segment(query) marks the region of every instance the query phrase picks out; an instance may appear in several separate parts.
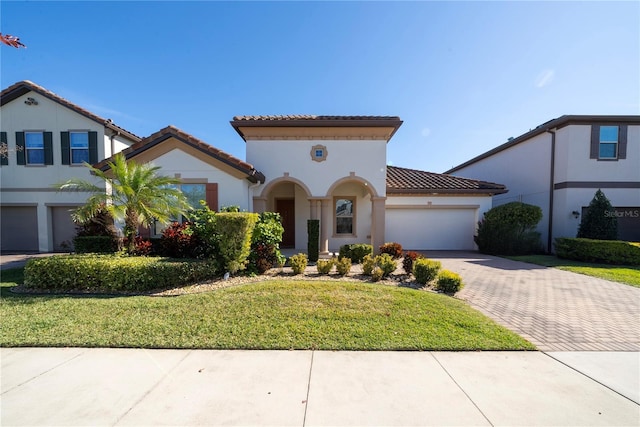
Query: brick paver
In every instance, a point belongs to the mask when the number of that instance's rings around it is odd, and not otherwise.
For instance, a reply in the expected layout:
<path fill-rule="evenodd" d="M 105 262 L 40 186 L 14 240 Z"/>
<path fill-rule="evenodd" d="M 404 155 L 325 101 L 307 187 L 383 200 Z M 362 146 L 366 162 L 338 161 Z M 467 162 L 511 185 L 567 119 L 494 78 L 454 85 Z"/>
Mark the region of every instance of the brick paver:
<path fill-rule="evenodd" d="M 569 272 L 470 252 L 426 252 L 427 257 L 441 261 L 444 268 L 454 271 L 462 276 L 465 286 L 457 295 L 478 310 L 532 342 L 542 351 L 640 351 L 640 288 Z"/>

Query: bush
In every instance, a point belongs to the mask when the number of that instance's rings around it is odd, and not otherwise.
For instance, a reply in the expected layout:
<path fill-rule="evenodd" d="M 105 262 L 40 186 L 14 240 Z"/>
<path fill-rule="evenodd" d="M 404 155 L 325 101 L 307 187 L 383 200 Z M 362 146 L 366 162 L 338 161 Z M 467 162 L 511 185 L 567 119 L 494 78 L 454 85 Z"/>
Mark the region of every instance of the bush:
<path fill-rule="evenodd" d="M 436 278 L 441 267 L 441 263 L 440 262 L 424 258 L 418 258 L 414 263 L 414 269 L 413 273 L 416 279 L 419 284 L 424 285 L 428 283 Z"/>
<path fill-rule="evenodd" d="M 392 257 L 392 256 L 386 253 L 376 256 L 376 264 L 382 269 L 383 273 L 383 277 L 387 277 L 396 270 L 397 266 L 396 261 Z"/>
<path fill-rule="evenodd" d="M 521 255 L 541 252 L 540 234 L 534 230 L 536 226 L 542 218 L 542 210 L 537 206 L 517 202 L 513 202 L 495 207 L 486 212 L 478 225 L 477 235 L 473 237 L 481 253 L 496 255 Z"/>
<path fill-rule="evenodd" d="M 447 270 L 443 270 L 437 275 L 436 288 L 438 290 L 450 294 L 454 294 L 460 290 L 464 287 L 461 277 L 457 274 L 453 272 Z"/>
<path fill-rule="evenodd" d="M 373 253 L 373 247 L 369 244 L 350 244 L 346 245 L 341 245 L 339 252 L 339 258 L 351 258 L 352 262 L 357 264 L 362 263 L 365 256 Z"/>
<path fill-rule="evenodd" d="M 424 257 L 420 254 L 416 252 L 410 251 L 411 252 L 407 252 L 404 256 L 402 266 L 403 264 L 403 270 L 404 270 L 406 274 L 412 274 L 413 272 L 413 266 L 416 259 L 422 258 Z"/>
<path fill-rule="evenodd" d="M 195 258 L 197 253 L 196 247 L 199 245 L 189 222 L 184 223 L 172 222 L 163 232 L 160 241 L 161 255 L 176 258 Z"/>
<path fill-rule="evenodd" d="M 78 235 L 73 239 L 75 252 L 79 254 L 88 253 L 114 253 L 118 251 L 118 240 L 110 236 L 99 235 L 95 236 L 82 236 Z"/>
<path fill-rule="evenodd" d="M 192 237 L 198 242 L 194 247 L 194 257 L 201 259 L 208 259 L 206 258 L 220 259 L 219 251 L 218 238 L 216 231 L 216 213 L 209 208 L 204 201 L 201 201 L 201 208 L 189 212 L 190 227 L 193 232 Z"/>
<path fill-rule="evenodd" d="M 264 212 L 260 214 L 252 234 L 251 252 L 249 256 L 249 271 L 262 274 L 270 269 L 275 265 L 280 265 L 284 263 L 283 258 L 279 246 L 282 240 L 282 236 L 284 232 L 284 227 L 282 226 L 280 214 L 272 212 Z"/>
<path fill-rule="evenodd" d="M 178 260 L 158 257 L 122 257 L 106 255 L 73 255 L 69 256 L 55 256 L 30 260 L 24 268 L 24 285 L 30 288 L 69 291 L 118 292 L 139 292 L 163 288 L 169 288 L 214 278 L 218 273 L 217 263 L 213 261 Z"/>
<path fill-rule="evenodd" d="M 383 278 L 384 274 L 383 270 L 378 266 L 376 266 L 372 269 L 371 274 L 371 278 L 373 282 L 377 282 L 381 280 Z"/>
<path fill-rule="evenodd" d="M 148 240 L 139 235 L 134 237 L 134 248 L 133 253 L 129 254 L 135 256 L 147 256 L 151 255 L 152 249 L 152 243 Z M 127 248 L 128 246 L 128 239 L 124 237 L 122 247 Z"/>
<path fill-rule="evenodd" d="M 381 245 L 379 249 L 381 254 L 390 254 L 393 259 L 397 259 L 401 257 L 403 252 L 402 245 L 398 243 L 394 242 L 389 242 L 382 245 Z"/>
<path fill-rule="evenodd" d="M 578 238 L 584 238 L 602 240 L 616 240 L 618 232 L 618 220 L 616 216 L 611 214 L 613 208 L 610 202 L 601 190 L 598 189 L 590 203 L 588 208 L 585 214 L 582 218 L 577 235 Z"/>
<path fill-rule="evenodd" d="M 247 259 L 250 253 L 252 235 L 254 227 L 259 218 L 259 214 L 242 212 L 227 212 L 216 214 L 215 229 L 215 233 L 217 236 L 219 254 L 224 270 L 232 274 L 236 273 L 237 271 L 245 269 L 247 264 Z"/>
<path fill-rule="evenodd" d="M 301 274 L 305 271 L 308 262 L 307 255 L 302 253 L 300 253 L 290 257 L 289 260 L 291 266 L 294 274 Z"/>
<path fill-rule="evenodd" d="M 318 273 L 323 274 L 329 274 L 334 265 L 334 259 L 318 259 L 316 265 Z"/>
<path fill-rule="evenodd" d="M 600 240 L 577 238 L 555 238 L 555 248 L 556 254 L 559 258 L 563 258 L 587 262 L 624 265 L 640 265 L 640 247 L 631 243 L 622 241 Z"/>
<path fill-rule="evenodd" d="M 319 220 L 315 219 L 307 220 L 307 229 L 308 237 L 307 250 L 309 261 L 314 262 L 318 260 L 319 256 L 319 238 L 320 224 Z"/>
<path fill-rule="evenodd" d="M 362 262 L 363 274 L 371 277 L 373 269 L 377 266 L 376 265 L 375 259 L 371 254 L 367 254 L 363 259 Z"/>
<path fill-rule="evenodd" d="M 347 258 L 339 258 L 336 264 L 336 269 L 338 273 L 342 276 L 348 275 L 351 269 L 352 265 L 351 259 Z"/>

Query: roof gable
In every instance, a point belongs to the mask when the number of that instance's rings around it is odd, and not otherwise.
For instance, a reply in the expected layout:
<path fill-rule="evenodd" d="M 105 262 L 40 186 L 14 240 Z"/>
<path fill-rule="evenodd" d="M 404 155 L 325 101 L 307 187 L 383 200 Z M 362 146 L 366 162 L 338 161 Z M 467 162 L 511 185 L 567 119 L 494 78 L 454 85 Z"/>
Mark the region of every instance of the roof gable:
<path fill-rule="evenodd" d="M 26 80 L 13 84 L 0 92 L 0 105 L 2 106 L 30 92 L 35 92 L 63 106 L 112 130 L 135 142 L 140 141 L 140 137 L 125 129 L 119 126 L 115 125 L 111 119 L 104 119 L 42 87 L 30 81 Z"/>
<path fill-rule="evenodd" d="M 184 144 L 194 150 L 199 155 L 203 155 L 207 158 L 221 163 L 246 177 L 246 179 L 254 183 L 264 183 L 265 179 L 264 175 L 255 169 L 252 165 L 210 145 L 199 139 L 173 126 L 168 126 L 145 138 L 122 151 L 127 161 L 165 143 L 172 141 L 177 141 L 181 144 Z M 108 169 L 107 163 L 114 158 L 108 158 L 93 166 L 104 171 Z"/>
<path fill-rule="evenodd" d="M 435 173 L 393 166 L 387 166 L 386 183 L 387 186 L 386 191 L 388 195 L 399 194 L 487 194 L 492 195 L 505 193 L 508 191 L 504 185 L 489 182 L 470 179 L 444 174 Z"/>

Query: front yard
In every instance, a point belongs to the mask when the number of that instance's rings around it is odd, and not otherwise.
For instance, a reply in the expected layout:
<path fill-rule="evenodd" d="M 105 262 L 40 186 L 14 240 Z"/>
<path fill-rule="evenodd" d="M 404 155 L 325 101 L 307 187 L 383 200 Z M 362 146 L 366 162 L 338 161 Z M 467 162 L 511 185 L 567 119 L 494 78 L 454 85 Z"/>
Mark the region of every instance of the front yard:
<path fill-rule="evenodd" d="M 0 346 L 66 346 L 168 348 L 246 349 L 392 350 L 535 350 L 534 346 L 514 333 L 502 327 L 457 299 L 444 295 L 401 287 L 333 280 L 320 281 L 270 280 L 221 289 L 211 292 L 174 296 L 109 296 L 29 295 L 12 293 L 10 288 L 22 282 L 23 268 L 2 271 L 0 307 L 2 326 L 0 330 Z"/>

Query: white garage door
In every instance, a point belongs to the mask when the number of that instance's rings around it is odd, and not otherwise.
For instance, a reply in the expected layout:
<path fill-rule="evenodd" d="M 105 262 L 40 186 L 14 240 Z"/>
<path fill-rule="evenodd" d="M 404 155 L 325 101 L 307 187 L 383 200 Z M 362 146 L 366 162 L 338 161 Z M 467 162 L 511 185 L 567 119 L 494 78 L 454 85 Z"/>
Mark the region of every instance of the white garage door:
<path fill-rule="evenodd" d="M 474 250 L 475 246 L 473 238 L 476 227 L 476 209 L 446 209 L 387 209 L 385 221 L 385 240 L 400 243 L 407 250 Z"/>
<path fill-rule="evenodd" d="M 1 238 L 0 249 L 3 252 L 25 252 L 38 251 L 38 237 L 37 208 L 25 206 L 4 206 L 0 208 L 0 222 L 1 226 L 0 233 Z"/>
<path fill-rule="evenodd" d="M 54 251 L 69 251 L 73 246 L 73 239 L 76 233 L 76 227 L 71 218 L 71 210 L 76 208 L 76 206 L 70 206 L 60 207 L 51 207 Z"/>

